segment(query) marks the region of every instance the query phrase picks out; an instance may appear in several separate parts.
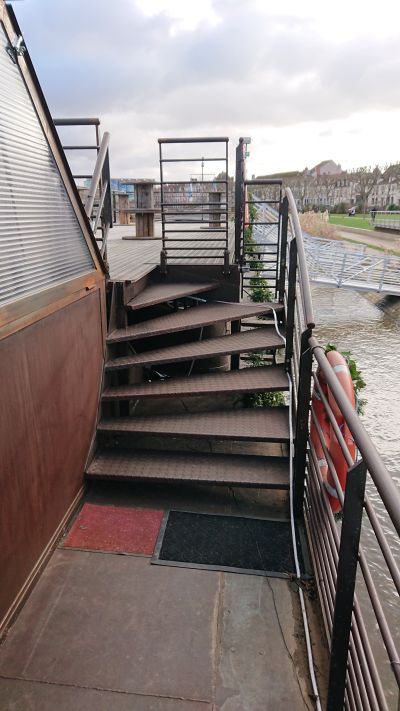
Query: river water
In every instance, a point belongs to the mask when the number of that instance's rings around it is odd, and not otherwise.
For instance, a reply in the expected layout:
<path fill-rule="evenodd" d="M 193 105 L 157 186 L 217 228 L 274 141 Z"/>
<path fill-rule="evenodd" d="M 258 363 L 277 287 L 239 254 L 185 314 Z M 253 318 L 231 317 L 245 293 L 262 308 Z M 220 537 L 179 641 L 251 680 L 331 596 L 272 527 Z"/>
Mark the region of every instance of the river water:
<path fill-rule="evenodd" d="M 351 351 L 367 385 L 361 395 L 366 398 L 365 414 L 361 416 L 365 426 L 382 457 L 392 478 L 400 489 L 400 383 L 399 370 L 400 348 L 400 304 L 387 313 L 382 310 L 360 293 L 348 290 L 313 286 L 312 292 L 317 324 L 316 336 L 323 345 L 329 342 L 334 343 L 339 350 Z M 399 598 L 366 517 L 364 514 L 362 543 L 390 628 L 400 650 L 400 619 Z M 390 709 L 397 710 L 397 687 L 385 652 L 382 645 L 368 597 L 362 583 L 358 582 L 357 593 L 367 623 L 373 649 L 378 660 Z M 368 477 L 367 490 L 378 515 L 395 558 L 400 566 L 400 551 L 399 540 L 385 511 L 372 481 Z"/>

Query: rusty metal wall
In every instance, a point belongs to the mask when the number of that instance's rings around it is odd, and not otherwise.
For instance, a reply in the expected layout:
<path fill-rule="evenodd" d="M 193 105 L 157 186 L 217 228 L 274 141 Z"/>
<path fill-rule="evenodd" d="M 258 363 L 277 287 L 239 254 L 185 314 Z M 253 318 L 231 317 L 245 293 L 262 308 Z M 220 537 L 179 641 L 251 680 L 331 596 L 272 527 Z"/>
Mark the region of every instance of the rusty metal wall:
<path fill-rule="evenodd" d="M 0 566 L 2 582 L 0 589 L 0 624 L 68 510 L 82 485 L 84 469 L 95 427 L 103 364 L 103 340 L 101 310 L 101 287 L 0 341 L 1 400 L 0 419 L 0 450 L 1 454 L 0 483 L 2 501 L 0 523 Z"/>

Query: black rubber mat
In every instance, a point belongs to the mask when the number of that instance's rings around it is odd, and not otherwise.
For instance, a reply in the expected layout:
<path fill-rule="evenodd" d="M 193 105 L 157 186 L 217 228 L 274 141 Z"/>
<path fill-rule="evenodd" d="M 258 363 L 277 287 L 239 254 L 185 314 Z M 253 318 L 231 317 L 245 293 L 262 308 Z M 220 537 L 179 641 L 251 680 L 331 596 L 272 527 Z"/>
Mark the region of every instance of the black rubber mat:
<path fill-rule="evenodd" d="M 203 514 L 175 511 L 170 511 L 161 530 L 153 562 L 161 564 L 171 564 L 195 567 L 200 567 L 284 576 L 295 574 L 295 570 L 290 521 L 283 521 L 256 519 L 238 516 Z M 298 545 L 298 552 L 301 569 L 303 571 L 303 557 Z"/>

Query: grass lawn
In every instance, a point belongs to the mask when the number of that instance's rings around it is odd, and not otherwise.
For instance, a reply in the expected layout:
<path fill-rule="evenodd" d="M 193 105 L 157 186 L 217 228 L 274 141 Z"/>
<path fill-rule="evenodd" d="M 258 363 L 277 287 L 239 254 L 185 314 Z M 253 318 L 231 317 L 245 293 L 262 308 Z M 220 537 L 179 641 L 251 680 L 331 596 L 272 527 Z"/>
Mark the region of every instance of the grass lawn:
<path fill-rule="evenodd" d="M 362 229 L 373 230 L 373 226 L 369 223 L 369 218 L 362 215 L 349 216 L 345 214 L 331 214 L 329 217 L 329 223 L 340 226 L 357 228 Z"/>

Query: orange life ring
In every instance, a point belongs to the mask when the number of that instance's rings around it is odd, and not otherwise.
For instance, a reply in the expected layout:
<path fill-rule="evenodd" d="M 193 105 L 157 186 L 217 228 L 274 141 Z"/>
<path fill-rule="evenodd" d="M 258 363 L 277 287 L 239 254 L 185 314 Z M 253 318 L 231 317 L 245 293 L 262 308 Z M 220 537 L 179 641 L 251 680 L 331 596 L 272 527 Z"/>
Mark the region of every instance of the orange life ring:
<path fill-rule="evenodd" d="M 322 430 L 325 444 L 332 459 L 342 491 L 345 492 L 347 476 L 348 465 L 318 392 L 314 387 L 312 399 L 312 403 L 315 415 Z M 331 472 L 328 467 L 322 445 L 315 424 L 311 421 L 310 435 L 316 454 L 321 473 L 332 511 L 335 513 L 342 509 Z M 353 407 L 355 410 L 355 399 L 354 386 L 346 360 L 338 351 L 329 351 L 326 356 Z M 353 461 L 355 461 L 356 451 L 354 440 L 341 412 L 329 388 L 323 378 L 321 371 L 318 371 L 318 377 L 322 390 L 327 397 L 329 403 Z"/>

